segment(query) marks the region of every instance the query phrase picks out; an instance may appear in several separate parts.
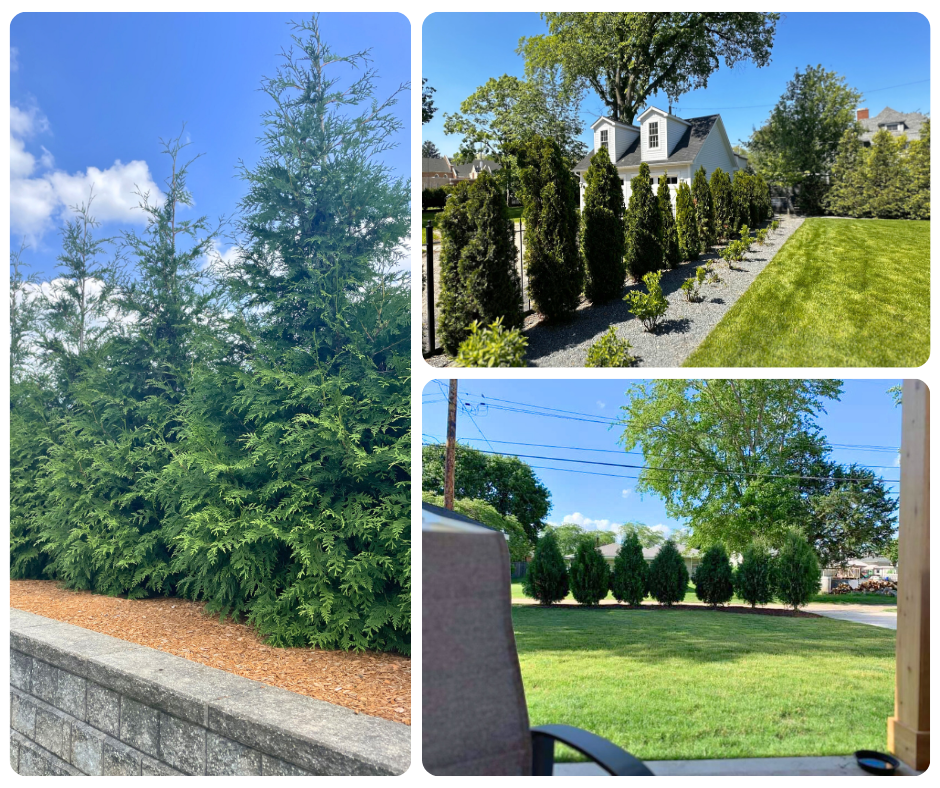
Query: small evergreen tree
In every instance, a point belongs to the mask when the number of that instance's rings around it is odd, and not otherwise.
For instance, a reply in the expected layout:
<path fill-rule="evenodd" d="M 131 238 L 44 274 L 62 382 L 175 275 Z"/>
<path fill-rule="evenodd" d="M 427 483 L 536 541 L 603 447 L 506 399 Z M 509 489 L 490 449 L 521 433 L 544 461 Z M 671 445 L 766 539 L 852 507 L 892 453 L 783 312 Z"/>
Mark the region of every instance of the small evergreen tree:
<path fill-rule="evenodd" d="M 823 204 L 829 213 L 839 216 L 859 217 L 865 215 L 865 208 L 863 202 L 866 156 L 857 132 L 853 127 L 846 130 L 840 142 L 838 153 L 830 175 L 830 187 Z"/>
<path fill-rule="evenodd" d="M 734 571 L 734 587 L 736 595 L 752 606 L 768 604 L 773 598 L 773 560 L 768 548 L 760 542 L 752 542 L 743 550 L 741 562 Z"/>
<path fill-rule="evenodd" d="M 864 182 L 864 197 L 868 215 L 874 218 L 885 219 L 895 219 L 905 216 L 909 195 L 910 175 L 905 158 L 902 154 L 903 141 L 894 137 L 888 130 L 882 129 L 875 134 L 867 157 L 867 165 Z"/>
<path fill-rule="evenodd" d="M 716 230 L 716 240 L 725 240 L 730 238 L 735 226 L 735 216 L 731 180 L 728 174 L 720 168 L 716 168 L 711 177 L 709 183 L 715 212 Z"/>
<path fill-rule="evenodd" d="M 694 174 L 691 190 L 697 218 L 699 240 L 702 247 L 706 248 L 716 241 L 716 216 L 711 191 L 703 165 Z"/>
<path fill-rule="evenodd" d="M 596 605 L 607 596 L 610 588 L 610 570 L 605 559 L 600 553 L 594 543 L 589 537 L 585 537 L 579 542 L 569 570 L 569 582 L 572 595 L 579 604 L 586 605 Z"/>
<path fill-rule="evenodd" d="M 711 546 L 705 551 L 700 564 L 696 570 L 693 581 L 695 586 L 696 595 L 699 600 L 713 607 L 724 604 L 731 600 L 734 592 L 733 585 L 733 573 L 731 564 L 724 546 L 719 543 Z"/>
<path fill-rule="evenodd" d="M 682 601 L 685 597 L 689 581 L 689 577 L 685 562 L 672 540 L 667 540 L 649 565 L 649 592 L 652 597 L 661 604 L 668 606 Z"/>
<path fill-rule="evenodd" d="M 906 209 L 906 216 L 911 219 L 930 220 L 930 122 L 928 118 L 921 127 L 919 139 L 910 142 L 908 151 L 909 191 Z"/>
<path fill-rule="evenodd" d="M 625 279 L 623 218 L 625 207 L 621 180 L 606 148 L 602 148 L 592 157 L 590 165 L 585 175 L 586 185 L 582 215 L 581 248 L 585 265 L 586 277 L 585 296 L 593 302 L 599 303 L 619 297 Z"/>
<path fill-rule="evenodd" d="M 627 214 L 625 232 L 626 236 L 625 249 L 626 268 L 635 281 L 639 281 L 646 274 L 660 269 L 663 264 L 662 225 L 660 210 L 652 189 L 651 178 L 648 165 L 644 162 L 640 166 L 638 175 L 631 180 L 631 192 Z"/>
<path fill-rule="evenodd" d="M 681 260 L 690 261 L 697 259 L 701 252 L 701 246 L 698 234 L 698 223 L 691 191 L 689 185 L 683 182 L 677 186 L 676 215 L 677 233 L 679 241 L 679 255 Z"/>
<path fill-rule="evenodd" d="M 564 600 L 569 591 L 569 579 L 566 567 L 555 537 L 551 531 L 546 531 L 538 540 L 532 560 L 529 564 L 523 584 L 523 590 L 526 595 L 536 599 L 541 605 L 549 605 Z"/>
<path fill-rule="evenodd" d="M 749 180 L 751 176 L 741 170 L 737 170 L 734 174 L 732 185 L 732 200 L 734 208 L 734 221 L 733 232 L 737 233 L 740 227 L 746 225 L 750 225 L 750 185 Z"/>
<path fill-rule="evenodd" d="M 679 242 L 675 217 L 673 211 L 671 193 L 668 183 L 668 173 L 663 173 L 659 180 L 657 199 L 661 218 L 663 254 L 665 263 L 670 268 L 676 268 L 680 261 Z"/>
<path fill-rule="evenodd" d="M 620 602 L 624 602 L 632 606 L 639 606 L 646 596 L 649 590 L 649 567 L 643 556 L 642 546 L 636 533 L 630 533 L 626 537 L 618 552 L 614 562 L 611 584 L 611 590 L 615 598 Z"/>
<path fill-rule="evenodd" d="M 820 591 L 821 571 L 818 559 L 811 545 L 798 530 L 792 529 L 787 534 L 774 562 L 774 578 L 775 594 L 782 602 L 795 610 L 805 605 Z"/>
<path fill-rule="evenodd" d="M 439 221 L 442 237 L 441 257 L 440 334 L 444 348 L 451 355 L 456 355 L 461 344 L 468 338 L 471 324 L 475 321 L 488 325 L 500 318 L 508 330 L 522 325 L 522 294 L 516 265 L 517 251 L 504 193 L 494 177 L 488 173 L 481 173 L 475 181 L 460 183 L 446 203 Z"/>
<path fill-rule="evenodd" d="M 518 168 L 525 226 L 525 261 L 529 294 L 537 309 L 551 321 L 572 311 L 578 306 L 584 283 L 583 261 L 578 246 L 579 219 L 578 214 L 578 186 L 561 149 L 556 141 L 550 138 L 534 135 L 524 144 L 511 147 L 509 154 L 515 156 Z"/>

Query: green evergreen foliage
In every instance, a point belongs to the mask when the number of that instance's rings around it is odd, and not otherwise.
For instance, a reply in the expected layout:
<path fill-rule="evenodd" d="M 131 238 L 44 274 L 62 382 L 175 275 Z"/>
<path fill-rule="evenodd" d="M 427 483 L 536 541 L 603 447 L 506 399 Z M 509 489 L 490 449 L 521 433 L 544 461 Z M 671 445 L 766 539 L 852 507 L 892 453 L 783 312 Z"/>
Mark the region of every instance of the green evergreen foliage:
<path fill-rule="evenodd" d="M 549 531 L 538 539 L 533 558 L 529 564 L 523 584 L 523 590 L 526 595 L 536 599 L 541 605 L 549 605 L 564 600 L 569 591 L 568 571 L 554 535 Z"/>
<path fill-rule="evenodd" d="M 661 604 L 668 606 L 683 601 L 688 585 L 689 577 L 685 562 L 672 540 L 667 540 L 649 565 L 649 592 L 652 597 Z"/>
<path fill-rule="evenodd" d="M 488 173 L 482 173 L 476 180 L 459 184 L 454 190 L 438 221 L 442 239 L 441 254 L 440 333 L 442 344 L 449 354 L 456 355 L 462 342 L 469 336 L 471 325 L 475 320 L 487 325 L 501 317 L 506 328 L 512 329 L 522 325 L 522 293 L 516 266 L 517 251 L 504 193 L 496 179 Z"/>
<path fill-rule="evenodd" d="M 702 252 L 698 234 L 698 222 L 691 190 L 688 184 L 683 182 L 678 184 L 676 202 L 676 221 L 679 244 L 679 255 L 681 260 L 688 261 L 696 260 Z"/>
<path fill-rule="evenodd" d="M 571 594 L 578 603 L 584 605 L 596 605 L 607 596 L 610 588 L 610 571 L 606 561 L 590 538 L 585 538 L 580 541 L 577 547 L 569 569 L 569 582 Z"/>
<path fill-rule="evenodd" d="M 750 211 L 751 197 L 750 176 L 742 170 L 738 170 L 734 174 L 732 185 L 732 200 L 734 211 L 734 220 L 732 232 L 737 233 L 741 226 L 750 224 L 751 220 Z"/>
<path fill-rule="evenodd" d="M 773 559 L 767 546 L 760 542 L 752 542 L 743 551 L 741 561 L 735 569 L 734 574 L 734 589 L 737 596 L 752 606 L 767 604 L 773 600 L 774 591 L 773 576 Z"/>
<path fill-rule="evenodd" d="M 673 208 L 667 173 L 663 173 L 659 180 L 657 198 L 661 220 L 662 236 L 662 243 L 664 262 L 669 268 L 676 268 L 681 261 L 679 246 L 679 240 Z"/>
<path fill-rule="evenodd" d="M 756 226 L 771 218 L 773 214 L 772 204 L 769 184 L 766 181 L 761 175 L 757 174 L 752 176 L 752 185 L 754 193 L 754 211 L 752 214 L 752 225 Z"/>
<path fill-rule="evenodd" d="M 691 190 L 696 213 L 699 240 L 703 248 L 706 248 L 715 242 L 717 235 L 716 214 L 711 191 L 704 167 L 700 166 L 694 175 Z"/>
<path fill-rule="evenodd" d="M 459 367 L 525 367 L 525 352 L 528 341 L 517 328 L 506 330 L 502 324 L 502 318 L 497 318 L 492 324 L 482 329 L 478 320 L 471 323 L 469 336 L 460 346 L 455 363 Z"/>
<path fill-rule="evenodd" d="M 638 537 L 635 533 L 629 533 L 619 549 L 614 562 L 610 586 L 614 597 L 620 602 L 635 606 L 639 606 L 645 598 L 649 590 L 649 567 L 643 556 L 641 544 Z"/>
<path fill-rule="evenodd" d="M 818 559 L 812 547 L 806 539 L 798 530 L 792 529 L 786 535 L 773 563 L 774 585 L 775 595 L 782 602 L 795 610 L 807 604 L 813 596 L 820 592 L 821 570 Z"/>
<path fill-rule="evenodd" d="M 586 273 L 585 296 L 594 303 L 601 303 L 619 297 L 625 280 L 624 245 L 625 240 L 623 220 L 625 208 L 621 179 L 606 149 L 602 148 L 592 157 L 590 165 L 584 177 L 587 183 L 584 195 L 584 205 L 582 213 L 581 247 Z"/>
<path fill-rule="evenodd" d="M 579 219 L 578 214 L 579 197 L 577 184 L 562 150 L 554 139 L 533 135 L 526 143 L 513 145 L 511 152 L 515 157 L 518 168 L 525 226 L 525 263 L 530 297 L 538 310 L 550 320 L 554 320 L 574 310 L 578 305 L 584 284 L 584 267 L 578 244 Z"/>
<path fill-rule="evenodd" d="M 731 180 L 728 174 L 720 168 L 716 168 L 711 177 L 709 183 L 715 215 L 716 240 L 723 240 L 729 238 L 734 231 L 735 223 L 735 212 Z"/>
<path fill-rule="evenodd" d="M 906 141 L 895 137 L 885 128 L 875 134 L 868 152 L 864 183 L 864 196 L 866 213 L 873 218 L 886 219 L 895 219 L 904 217 L 907 209 L 910 180 L 906 159 L 901 153 Z"/>
<path fill-rule="evenodd" d="M 639 281 L 648 273 L 659 270 L 663 266 L 662 221 L 659 206 L 653 193 L 648 165 L 644 162 L 640 166 L 638 175 L 631 180 L 631 192 L 625 225 L 625 259 L 627 271 L 635 281 Z"/>
<path fill-rule="evenodd" d="M 920 138 L 909 143 L 907 159 L 907 164 L 910 175 L 909 185 L 910 189 L 905 215 L 909 219 L 930 220 L 930 122 L 928 118 L 922 125 L 920 131 Z"/>
<path fill-rule="evenodd" d="M 636 316 L 643 324 L 645 329 L 650 332 L 655 330 L 668 309 L 668 302 L 663 294 L 660 283 L 662 271 L 648 273 L 642 278 L 647 290 L 647 294 L 637 290 L 630 291 L 623 299 L 628 302 L 630 312 Z"/>
<path fill-rule="evenodd" d="M 587 367 L 629 367 L 637 360 L 630 354 L 631 346 L 627 340 L 618 338 L 612 325 L 602 336 L 599 340 L 595 341 L 589 348 L 585 365 Z"/>
<path fill-rule="evenodd" d="M 713 607 L 725 604 L 730 601 L 734 594 L 733 581 L 733 572 L 731 564 L 724 546 L 719 543 L 711 546 L 705 550 L 702 560 L 697 568 L 693 579 L 697 598 L 701 601 Z"/>
<path fill-rule="evenodd" d="M 843 135 L 830 177 L 830 187 L 823 205 L 829 213 L 840 216 L 857 216 L 859 197 L 864 192 L 864 165 L 866 157 L 856 129 L 847 129 Z"/>

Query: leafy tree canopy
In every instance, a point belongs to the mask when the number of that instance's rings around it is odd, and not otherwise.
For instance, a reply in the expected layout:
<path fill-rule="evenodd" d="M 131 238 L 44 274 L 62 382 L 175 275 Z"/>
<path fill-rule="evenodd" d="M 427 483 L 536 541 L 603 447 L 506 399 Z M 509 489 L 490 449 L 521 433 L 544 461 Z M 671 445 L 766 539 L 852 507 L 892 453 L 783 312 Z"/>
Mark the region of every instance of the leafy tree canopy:
<path fill-rule="evenodd" d="M 427 84 L 428 80 L 422 77 L 422 125 L 427 124 L 433 117 L 437 110 L 434 104 L 433 95 L 437 90 Z"/>
<path fill-rule="evenodd" d="M 541 15 L 548 25 L 548 34 L 521 39 L 517 51 L 525 56 L 527 73 L 537 69 L 561 68 L 561 88 L 568 95 L 579 96 L 587 89 L 592 89 L 606 105 L 613 119 L 631 124 L 653 94 L 664 93 L 673 102 L 689 91 L 707 87 L 709 77 L 722 65 L 731 67 L 740 62 L 750 61 L 761 67 L 769 63 L 779 14 L 751 12 L 715 13 L 660 12 L 546 12 Z"/>
<path fill-rule="evenodd" d="M 608 531 L 594 530 L 587 530 L 575 523 L 564 523 L 560 524 L 549 524 L 546 529 L 552 532 L 563 556 L 572 556 L 581 542 L 587 542 L 596 547 L 614 543 L 616 539 L 614 533 Z"/>
<path fill-rule="evenodd" d="M 524 530 L 516 518 L 512 515 L 502 515 L 491 505 L 484 501 L 461 498 L 454 501 L 454 511 L 464 515 L 509 536 L 508 544 L 510 555 L 510 560 L 516 562 L 526 561 L 531 557 L 533 548 Z M 441 507 L 444 507 L 444 496 L 434 494 L 430 492 L 422 492 L 422 501 Z"/>
<path fill-rule="evenodd" d="M 625 543 L 628 538 L 635 536 L 643 548 L 649 548 L 657 546 L 661 544 L 665 541 L 665 537 L 663 533 L 651 527 L 639 522 L 633 521 L 628 521 L 617 527 L 621 542 Z"/>
<path fill-rule="evenodd" d="M 433 141 L 427 140 L 422 143 L 421 153 L 423 158 L 428 158 L 437 159 L 442 158 L 442 155 Z"/>

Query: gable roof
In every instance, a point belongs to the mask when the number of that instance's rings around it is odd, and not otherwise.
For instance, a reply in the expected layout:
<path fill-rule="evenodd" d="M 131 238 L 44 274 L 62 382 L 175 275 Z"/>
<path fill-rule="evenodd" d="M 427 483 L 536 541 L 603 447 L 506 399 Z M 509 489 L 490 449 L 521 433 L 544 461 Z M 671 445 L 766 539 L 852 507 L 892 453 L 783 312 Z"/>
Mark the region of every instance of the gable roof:
<path fill-rule="evenodd" d="M 454 165 L 454 169 L 458 176 L 467 176 L 472 172 L 474 168 L 478 166 L 483 169 L 487 169 L 491 172 L 495 172 L 501 169 L 501 165 L 491 160 L 485 159 L 474 159 L 471 163 L 465 164 Z"/>
<path fill-rule="evenodd" d="M 606 558 L 615 558 L 619 550 L 621 545 L 615 542 L 615 543 L 604 545 L 597 549 Z M 679 543 L 675 545 L 683 557 L 695 558 L 699 556 L 699 551 L 694 548 L 686 548 L 683 544 Z M 643 548 L 643 556 L 645 560 L 649 561 L 656 557 L 661 549 L 662 545 L 658 545 L 648 548 Z"/>
<path fill-rule="evenodd" d="M 715 114 L 696 118 L 684 119 L 688 125 L 679 141 L 668 158 L 656 160 L 655 164 L 670 163 L 688 163 L 693 161 L 702 147 L 706 139 L 720 116 Z M 640 147 L 640 139 L 638 136 L 617 161 L 616 167 L 638 166 L 642 163 Z M 590 164 L 590 160 L 594 153 L 593 148 L 574 168 L 575 172 L 587 170 Z"/>
<path fill-rule="evenodd" d="M 442 158 L 430 158 L 422 157 L 422 173 L 435 172 L 442 172 L 451 175 L 451 166 L 449 161 L 446 157 Z"/>
<path fill-rule="evenodd" d="M 901 123 L 905 125 L 904 133 L 910 138 L 919 138 L 921 127 L 928 117 L 920 113 L 902 113 L 886 106 L 877 116 L 871 117 L 858 121 L 864 130 L 861 136 L 862 141 L 871 141 L 875 133 L 888 124 Z"/>

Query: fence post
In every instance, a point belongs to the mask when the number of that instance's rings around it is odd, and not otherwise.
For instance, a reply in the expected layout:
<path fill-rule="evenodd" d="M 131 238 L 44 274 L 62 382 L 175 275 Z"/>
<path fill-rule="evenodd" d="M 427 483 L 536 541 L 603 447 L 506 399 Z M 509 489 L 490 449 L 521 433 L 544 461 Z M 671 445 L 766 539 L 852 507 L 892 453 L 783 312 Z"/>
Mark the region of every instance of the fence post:
<path fill-rule="evenodd" d="M 434 266 L 433 239 L 434 225 L 433 220 L 429 220 L 426 229 L 427 266 L 426 275 L 428 326 L 428 349 L 429 355 L 433 355 L 436 349 L 435 324 L 436 319 L 435 310 L 434 277 Z"/>

